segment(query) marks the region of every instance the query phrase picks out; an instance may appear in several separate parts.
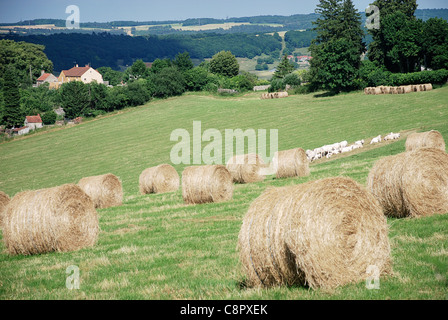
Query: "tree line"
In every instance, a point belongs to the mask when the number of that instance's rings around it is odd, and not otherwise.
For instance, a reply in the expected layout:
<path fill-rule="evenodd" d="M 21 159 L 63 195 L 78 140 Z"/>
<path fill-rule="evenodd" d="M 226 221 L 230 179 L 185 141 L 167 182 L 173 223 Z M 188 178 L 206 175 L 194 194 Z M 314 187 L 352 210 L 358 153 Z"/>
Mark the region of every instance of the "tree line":
<path fill-rule="evenodd" d="M 393 81 L 398 82 L 409 82 L 421 79 L 433 80 L 432 82 L 446 82 L 445 71 L 448 67 L 448 22 L 440 18 L 431 18 L 425 21 L 418 19 L 415 15 L 417 5 L 416 0 L 377 0 L 372 3 L 380 9 L 380 27 L 367 30 L 373 40 L 368 46 L 364 41 L 365 32 L 361 23 L 363 16 L 355 9 L 352 0 L 320 0 L 316 10 L 320 17 L 315 21 L 313 30 L 316 34 L 310 47 L 312 57 L 310 75 L 312 89 L 322 89 L 334 92 L 347 91 L 363 88 L 369 84 L 388 85 Z M 437 72 L 420 74 L 422 69 L 439 70 L 444 71 Z M 368 55 L 366 61 L 361 58 L 364 54 Z M 392 76 L 399 73 L 401 76 Z"/>

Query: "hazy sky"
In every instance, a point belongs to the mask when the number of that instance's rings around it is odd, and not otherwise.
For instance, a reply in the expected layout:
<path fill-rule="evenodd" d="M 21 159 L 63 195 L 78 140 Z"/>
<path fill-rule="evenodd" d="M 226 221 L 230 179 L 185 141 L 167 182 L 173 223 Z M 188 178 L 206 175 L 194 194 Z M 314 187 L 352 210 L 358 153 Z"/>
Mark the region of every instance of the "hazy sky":
<path fill-rule="evenodd" d="M 65 19 L 70 15 L 65 13 L 67 5 L 77 5 L 80 10 L 80 22 L 103 22 L 119 20 L 147 21 L 158 20 L 183 20 L 189 18 L 209 17 L 214 18 L 238 17 L 262 15 L 291 15 L 301 13 L 313 13 L 319 0 L 283 0 L 279 1 L 271 0 L 177 0 L 154 1 L 149 0 L 0 0 L 0 22 L 5 23 L 41 18 Z M 448 0 L 417 0 L 420 9 L 431 8 L 448 8 Z M 358 10 L 363 11 L 374 0 L 353 0 Z"/>

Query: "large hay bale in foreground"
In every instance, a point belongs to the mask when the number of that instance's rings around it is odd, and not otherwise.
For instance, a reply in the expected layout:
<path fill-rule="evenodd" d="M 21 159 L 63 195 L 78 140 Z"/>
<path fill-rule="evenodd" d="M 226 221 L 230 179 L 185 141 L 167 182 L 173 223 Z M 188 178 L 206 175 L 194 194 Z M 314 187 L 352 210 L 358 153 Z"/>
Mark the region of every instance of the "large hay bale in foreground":
<path fill-rule="evenodd" d="M 432 131 L 411 134 L 407 137 L 406 144 L 406 151 L 411 151 L 420 148 L 435 148 L 444 151 L 446 147 L 444 139 L 441 133 L 435 130 L 430 130 Z"/>
<path fill-rule="evenodd" d="M 295 149 L 287 150 L 276 152 L 273 159 L 277 166 L 277 172 L 276 174 L 277 178 L 298 177 L 302 177 L 310 175 L 309 162 L 305 151 L 301 148 L 297 148 Z"/>
<path fill-rule="evenodd" d="M 404 217 L 414 217 L 448 213 L 448 154 L 440 150 L 432 148 L 422 148 L 413 151 L 383 158 L 376 162 L 374 166 L 371 170 L 368 177 L 367 186 L 371 192 L 379 201 L 386 216 L 401 218 Z"/>
<path fill-rule="evenodd" d="M 238 247 L 240 252 L 240 260 L 246 272 L 248 286 L 304 285 L 314 288 L 332 288 L 367 279 L 369 266 L 376 266 L 379 273 L 390 272 L 390 248 L 387 223 L 377 200 L 362 186 L 349 178 L 338 177 L 325 179 L 288 187 L 268 189 L 252 203 L 244 219 L 239 235 Z"/>
<path fill-rule="evenodd" d="M 182 192 L 184 201 L 189 204 L 198 204 L 214 202 L 216 203 L 231 200 L 233 195 L 233 183 L 231 175 L 224 165 L 207 165 L 205 166 L 194 166 L 185 168 L 182 174 Z"/>
<path fill-rule="evenodd" d="M 122 205 L 123 195 L 122 184 L 118 177 L 110 173 L 108 174 L 83 178 L 77 183 L 89 197 L 90 196 L 96 208 L 106 208 L 111 207 L 118 206 Z"/>
<path fill-rule="evenodd" d="M 3 213 L 6 207 L 10 201 L 10 197 L 5 193 L 1 191 L 0 192 L 0 230 L 2 227 Z"/>
<path fill-rule="evenodd" d="M 163 193 L 174 192 L 178 190 L 180 186 L 180 179 L 179 175 L 172 165 L 166 164 L 161 164 L 161 165 L 144 170 L 141 174 L 139 178 L 139 189 L 141 194 Z"/>
<path fill-rule="evenodd" d="M 227 162 L 226 167 L 230 173 L 235 183 L 250 183 L 263 181 L 265 179 L 264 170 L 268 165 L 263 161 L 262 157 L 257 154 L 248 154 L 244 155 L 235 155 Z"/>
<path fill-rule="evenodd" d="M 93 246 L 97 240 L 99 229 L 97 213 L 89 196 L 79 187 L 73 184 L 68 184 L 62 186 L 34 191 L 25 191 L 15 195 L 5 210 L 3 228 L 3 236 L 8 253 L 28 255 L 57 251 L 64 252 L 77 250 L 86 247 Z"/>

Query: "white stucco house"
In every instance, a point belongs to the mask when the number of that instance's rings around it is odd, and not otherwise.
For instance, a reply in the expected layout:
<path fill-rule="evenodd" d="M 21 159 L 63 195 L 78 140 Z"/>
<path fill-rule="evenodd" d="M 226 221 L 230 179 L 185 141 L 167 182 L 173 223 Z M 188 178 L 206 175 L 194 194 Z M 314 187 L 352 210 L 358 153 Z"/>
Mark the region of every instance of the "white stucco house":
<path fill-rule="evenodd" d="M 76 66 L 68 70 L 63 70 L 60 74 L 58 80 L 60 84 L 72 81 L 81 81 L 87 84 L 95 81 L 100 84 L 103 84 L 103 77 L 99 72 L 88 65 L 84 67 L 80 67 Z"/>
<path fill-rule="evenodd" d="M 13 134 L 16 135 L 23 135 L 29 133 L 30 130 L 29 127 L 25 126 L 26 127 L 22 127 L 13 129 Z"/>
<path fill-rule="evenodd" d="M 34 130 L 38 128 L 42 128 L 43 127 L 43 123 L 39 113 L 37 116 L 26 116 L 25 123 L 24 121 L 24 126 L 29 128 L 30 130 Z"/>

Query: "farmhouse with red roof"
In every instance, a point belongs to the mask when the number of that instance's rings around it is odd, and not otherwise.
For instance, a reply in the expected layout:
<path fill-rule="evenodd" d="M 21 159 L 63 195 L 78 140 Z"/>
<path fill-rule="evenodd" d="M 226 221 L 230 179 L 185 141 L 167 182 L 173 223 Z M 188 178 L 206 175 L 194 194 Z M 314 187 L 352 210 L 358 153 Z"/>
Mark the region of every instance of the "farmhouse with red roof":
<path fill-rule="evenodd" d="M 104 83 L 103 82 L 103 77 L 99 72 L 88 65 L 84 67 L 80 67 L 76 66 L 68 70 L 63 70 L 59 76 L 58 80 L 60 84 L 69 82 L 74 81 L 81 81 L 85 83 L 90 83 L 94 81 L 100 84 Z"/>
<path fill-rule="evenodd" d="M 24 125 L 25 127 L 29 127 L 30 130 L 34 130 L 38 128 L 42 128 L 43 127 L 43 123 L 39 113 L 37 116 L 26 116 L 25 122 Z"/>
<path fill-rule="evenodd" d="M 36 86 L 39 86 L 45 83 L 54 83 L 58 81 L 58 78 L 52 74 L 50 73 L 45 73 L 42 69 L 41 75 L 37 80 Z"/>

